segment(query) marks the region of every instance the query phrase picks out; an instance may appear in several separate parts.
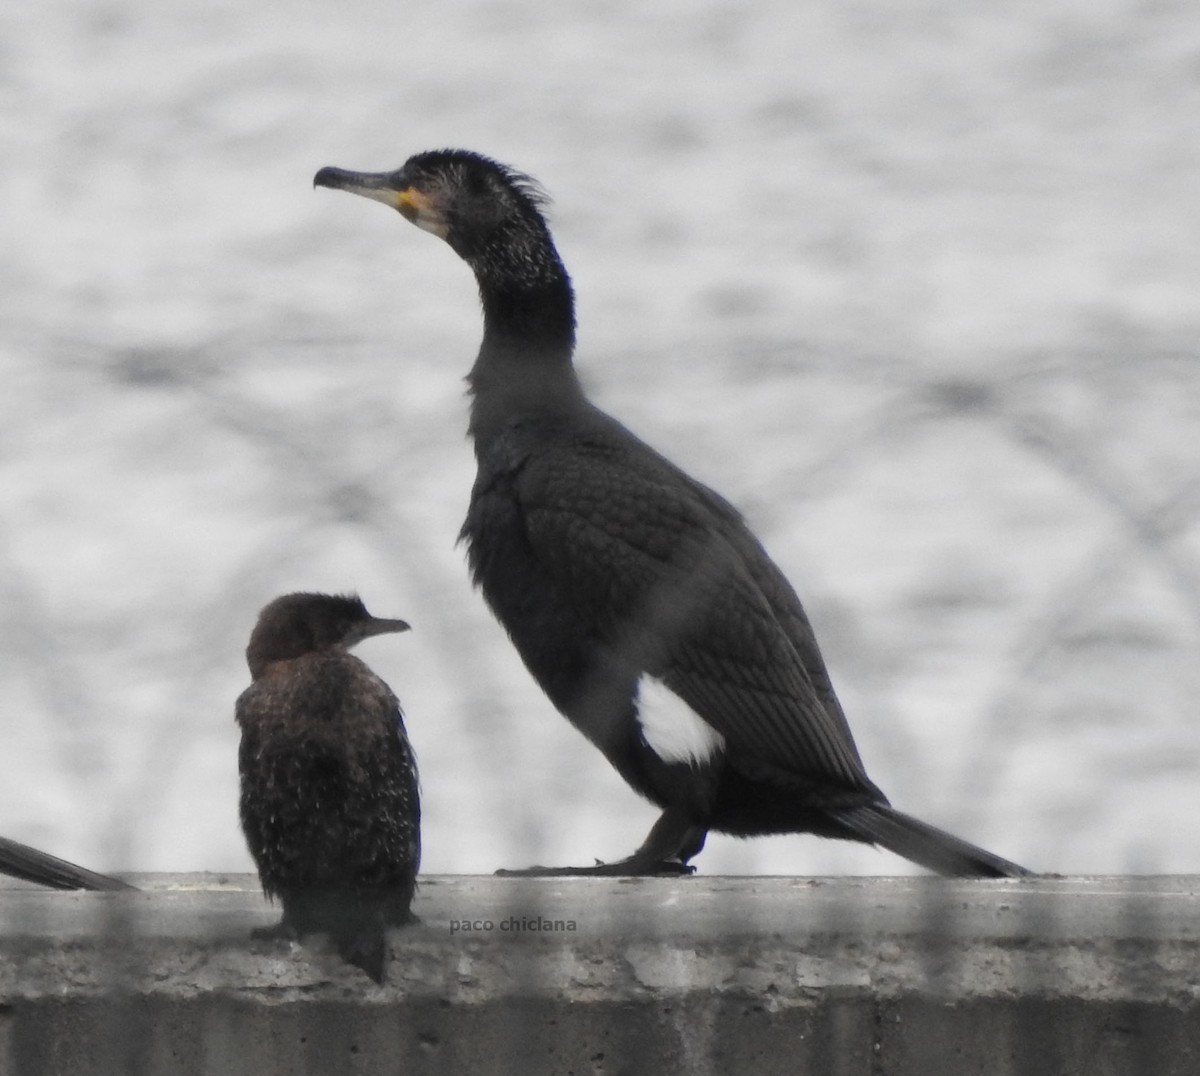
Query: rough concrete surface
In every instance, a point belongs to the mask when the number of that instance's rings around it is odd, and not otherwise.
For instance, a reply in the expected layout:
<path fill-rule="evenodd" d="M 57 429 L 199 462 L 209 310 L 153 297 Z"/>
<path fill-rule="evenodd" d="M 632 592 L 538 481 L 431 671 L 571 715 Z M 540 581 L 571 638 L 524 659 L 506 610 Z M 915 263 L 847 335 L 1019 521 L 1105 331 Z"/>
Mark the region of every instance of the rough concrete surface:
<path fill-rule="evenodd" d="M 248 1074 L 422 1072 L 635 1073 L 651 1071 L 865 1073 L 1193 1073 L 1200 1070 L 1200 882 L 1187 876 L 989 882 L 904 879 L 700 878 L 631 880 L 434 877 L 423 879 L 417 905 L 421 924 L 393 934 L 389 982 L 378 987 L 315 939 L 305 944 L 250 941 L 248 932 L 276 917 L 249 876 L 136 876 L 145 892 L 128 894 L 51 893 L 21 886 L 0 891 L 0 1073 L 121 1073 Z"/>

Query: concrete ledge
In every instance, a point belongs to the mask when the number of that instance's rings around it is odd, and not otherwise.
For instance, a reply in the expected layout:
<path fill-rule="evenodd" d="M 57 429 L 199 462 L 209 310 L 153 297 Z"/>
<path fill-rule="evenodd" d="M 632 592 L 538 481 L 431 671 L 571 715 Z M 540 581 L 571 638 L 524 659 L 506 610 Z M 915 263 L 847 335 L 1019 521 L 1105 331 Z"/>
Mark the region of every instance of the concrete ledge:
<path fill-rule="evenodd" d="M 315 940 L 309 945 L 249 941 L 249 931 L 278 918 L 250 876 L 135 876 L 144 893 L 90 894 L 0 888 L 0 1073 L 167 1073 L 272 1076 L 277 1073 L 516 1072 L 909 1073 L 1200 1073 L 1200 879 L 1175 877 L 972 882 L 918 879 L 685 878 L 644 880 L 424 877 L 416 907 L 422 924 L 393 934 L 389 983 L 379 987 Z"/>

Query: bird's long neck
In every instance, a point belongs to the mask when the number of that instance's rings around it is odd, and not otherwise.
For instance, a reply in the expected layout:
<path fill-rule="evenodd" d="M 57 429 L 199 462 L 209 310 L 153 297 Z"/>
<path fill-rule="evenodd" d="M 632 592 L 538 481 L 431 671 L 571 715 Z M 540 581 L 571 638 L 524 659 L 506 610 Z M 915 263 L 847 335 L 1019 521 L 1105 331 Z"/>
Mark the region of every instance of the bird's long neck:
<path fill-rule="evenodd" d="M 477 255 L 466 258 L 475 272 L 483 308 L 484 330 L 482 345 L 468 379 L 473 398 L 470 431 L 478 443 L 498 433 L 506 424 L 529 414 L 553 412 L 578 406 L 585 401 L 572 361 L 575 339 L 574 299 L 571 282 L 547 232 L 541 230 L 500 237 Z"/>

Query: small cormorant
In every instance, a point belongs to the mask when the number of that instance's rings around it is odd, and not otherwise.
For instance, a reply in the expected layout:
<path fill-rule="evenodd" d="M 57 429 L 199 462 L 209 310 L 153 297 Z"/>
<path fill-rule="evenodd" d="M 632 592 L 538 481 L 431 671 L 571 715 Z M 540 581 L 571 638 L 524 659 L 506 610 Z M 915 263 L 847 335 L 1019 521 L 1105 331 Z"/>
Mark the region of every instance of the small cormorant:
<path fill-rule="evenodd" d="M 641 847 L 621 862 L 505 873 L 611 875 L 686 872 L 710 830 L 741 836 L 802 832 L 878 844 L 943 875 L 1019 876 L 1025 869 L 896 810 L 866 774 L 801 602 L 734 508 L 588 402 L 574 369 L 575 319 L 572 287 L 541 212 L 545 197 L 532 179 L 471 151 L 447 150 L 417 154 L 392 173 L 361 173 L 326 166 L 313 184 L 362 195 L 395 208 L 409 221 L 446 241 L 474 271 L 483 307 L 483 341 L 468 378 L 472 399 L 469 425 L 479 467 L 462 533 L 475 580 L 530 671 L 556 707 L 599 748 L 628 783 L 663 810 Z"/>
<path fill-rule="evenodd" d="M 94 872 L 11 839 L 0 837 L 0 873 L 51 888 L 62 890 L 88 890 L 101 891 L 134 890 L 134 886 L 110 876 Z"/>
<path fill-rule="evenodd" d="M 399 703 L 387 684 L 347 650 L 365 637 L 408 630 L 407 622 L 372 617 L 358 597 L 294 592 L 276 599 L 262 609 L 245 653 L 253 681 L 237 700 L 236 715 L 242 734 L 239 754 L 241 823 L 266 895 L 283 903 L 282 922 L 256 935 L 298 937 L 311 933 L 329 933 L 342 956 L 382 982 L 386 957 L 385 929 L 408 923 L 420 856 L 418 775 Z"/>

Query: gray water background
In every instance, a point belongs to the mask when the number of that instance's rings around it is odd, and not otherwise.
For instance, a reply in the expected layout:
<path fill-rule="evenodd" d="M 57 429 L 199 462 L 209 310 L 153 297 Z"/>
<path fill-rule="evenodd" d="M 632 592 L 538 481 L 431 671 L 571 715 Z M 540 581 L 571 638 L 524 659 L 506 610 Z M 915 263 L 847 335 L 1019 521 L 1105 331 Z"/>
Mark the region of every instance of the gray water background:
<path fill-rule="evenodd" d="M 1200 728 L 1200 7 L 1171 2 L 700 3 L 160 2 L 46 2 L 0 10 L 0 304 L 0 831 L 101 868 L 249 870 L 237 822 L 234 699 L 248 680 L 241 653 L 258 607 L 287 589 L 358 589 L 374 612 L 410 619 L 414 632 L 359 648 L 402 697 L 422 767 L 427 871 L 469 871 L 628 854 L 655 817 L 545 702 L 469 584 L 456 536 L 473 474 L 462 382 L 480 337 L 473 280 L 451 251 L 379 206 L 310 187 L 320 165 L 390 169 L 415 151 L 453 144 L 487 152 L 538 176 L 554 195 L 553 229 L 579 292 L 580 369 L 597 402 L 740 506 L 808 604 L 870 773 L 898 805 L 1039 869 L 1069 872 L 1200 871 Z M 699 863 L 705 873 L 902 873 L 907 866 L 887 853 L 800 837 L 747 842 L 714 836 Z"/>

